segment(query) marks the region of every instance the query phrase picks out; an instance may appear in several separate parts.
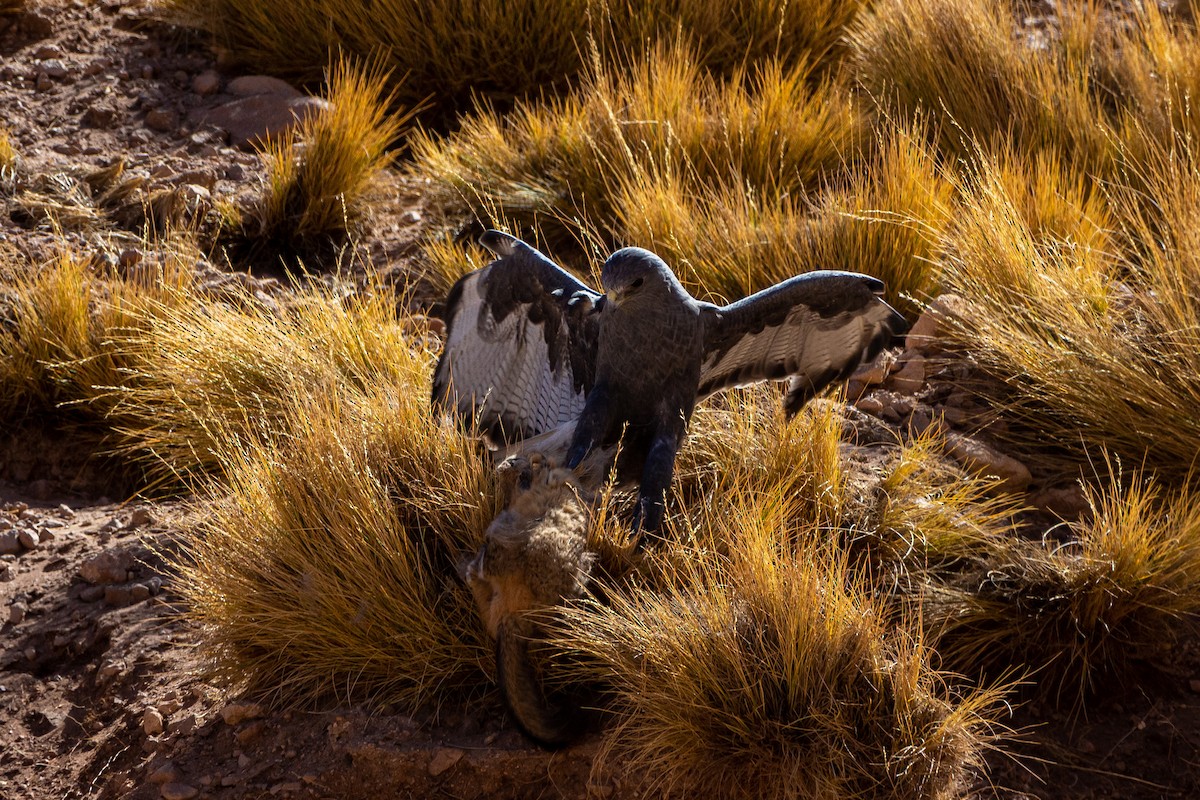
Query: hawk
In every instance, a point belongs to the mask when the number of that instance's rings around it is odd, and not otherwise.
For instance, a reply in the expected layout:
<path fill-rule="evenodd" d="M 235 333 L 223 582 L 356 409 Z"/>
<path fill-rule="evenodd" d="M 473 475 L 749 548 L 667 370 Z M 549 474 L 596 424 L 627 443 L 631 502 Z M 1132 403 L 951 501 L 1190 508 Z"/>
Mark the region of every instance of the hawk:
<path fill-rule="evenodd" d="M 787 380 L 784 408 L 790 416 L 827 385 L 844 379 L 908 328 L 904 318 L 880 297 L 885 285 L 876 278 L 850 272 L 816 271 L 796 276 L 729 305 L 719 306 L 692 298 L 661 257 L 634 246 L 614 252 L 601 267 L 602 294 L 581 282 L 525 242 L 492 229 L 479 240 L 497 259 L 458 280 L 448 295 L 445 313 L 447 333 L 433 379 L 432 400 L 435 409 L 448 409 L 502 444 L 573 425 L 565 466 L 574 469 L 593 449 L 621 443 L 621 469 L 641 481 L 633 531 L 657 531 L 663 521 L 665 494 L 672 479 L 675 458 L 697 402 L 723 389 L 768 380 Z"/>

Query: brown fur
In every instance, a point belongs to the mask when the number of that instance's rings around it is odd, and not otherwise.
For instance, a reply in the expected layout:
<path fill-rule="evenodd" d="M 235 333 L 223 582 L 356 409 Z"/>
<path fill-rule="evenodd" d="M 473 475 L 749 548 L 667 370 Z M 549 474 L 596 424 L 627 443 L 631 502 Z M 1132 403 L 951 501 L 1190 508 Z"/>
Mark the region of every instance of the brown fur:
<path fill-rule="evenodd" d="M 511 712 L 527 734 L 546 746 L 558 746 L 570 740 L 576 727 L 573 712 L 548 698 L 538 668 L 530 657 L 530 642 L 540 635 L 539 625 L 529 613 L 547 609 L 584 594 L 596 555 L 586 550 L 590 496 L 581 489 L 573 471 L 555 467 L 536 454 L 507 458 L 497 469 L 512 494 L 508 507 L 495 518 L 485 533 L 485 543 L 478 553 L 461 567 L 462 577 L 472 591 L 488 633 L 497 640 L 497 675 Z"/>

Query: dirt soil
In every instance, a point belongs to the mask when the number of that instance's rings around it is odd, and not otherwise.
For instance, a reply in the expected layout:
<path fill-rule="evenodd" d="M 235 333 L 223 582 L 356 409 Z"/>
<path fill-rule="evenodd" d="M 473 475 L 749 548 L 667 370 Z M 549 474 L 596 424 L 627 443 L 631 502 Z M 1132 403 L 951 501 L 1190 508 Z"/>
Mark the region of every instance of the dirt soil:
<path fill-rule="evenodd" d="M 163 557 L 187 537 L 195 511 L 183 502 L 119 502 L 104 495 L 106 466 L 79 460 L 68 433 L 17 431 L 0 419 L 0 534 L 18 531 L 20 550 L 0 556 L 0 799 L 32 798 L 455 797 L 565 798 L 634 796 L 613 770 L 593 771 L 596 737 L 557 753 L 544 752 L 521 738 L 494 697 L 473 701 L 426 720 L 341 706 L 305 713 L 269 711 L 237 697 L 206 675 L 199 632 L 184 618 Z M 262 174 L 255 154 L 228 145 L 223 132 L 191 122 L 196 109 L 213 108 L 232 99 L 222 90 L 235 75 L 223 72 L 202 38 L 156 20 L 148 4 L 137 0 L 40 0 L 15 17 L 0 17 L 0 105 L 27 174 L 75 176 L 125 157 L 128 171 L 154 182 L 203 185 L 217 199 L 253 193 Z M 1107 697 L 1076 718 L 1032 706 L 1018 708 L 1006 723 L 1024 733 L 1003 747 L 1022 759 L 997 753 L 974 787 L 978 798 L 1182 798 L 1200 795 L 1200 644 L 1189 639 L 1166 674 L 1124 695 Z M 378 205 L 368 255 L 380 269 L 405 270 L 425 218 L 419 185 L 392 177 Z M 0 220 L 0 245 L 41 259 L 65 235 L 73 244 L 120 251 L 126 243 L 91 240 L 85 230 L 57 233 L 22 216 L 9 204 Z"/>

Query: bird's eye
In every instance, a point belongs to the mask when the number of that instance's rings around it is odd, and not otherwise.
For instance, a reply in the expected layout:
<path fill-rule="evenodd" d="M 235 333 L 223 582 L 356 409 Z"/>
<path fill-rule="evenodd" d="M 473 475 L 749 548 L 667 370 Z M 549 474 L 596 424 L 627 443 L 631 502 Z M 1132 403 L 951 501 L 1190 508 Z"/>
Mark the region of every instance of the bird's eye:
<path fill-rule="evenodd" d="M 638 289 L 643 285 L 644 281 L 644 277 L 640 277 L 634 281 L 630 285 L 630 289 Z"/>

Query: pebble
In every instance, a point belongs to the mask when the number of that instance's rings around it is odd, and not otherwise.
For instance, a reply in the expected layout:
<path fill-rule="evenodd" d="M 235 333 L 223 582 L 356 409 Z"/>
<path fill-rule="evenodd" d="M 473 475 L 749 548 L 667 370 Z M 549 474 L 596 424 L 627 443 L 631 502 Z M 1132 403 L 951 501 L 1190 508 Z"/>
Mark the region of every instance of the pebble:
<path fill-rule="evenodd" d="M 35 88 L 39 91 L 47 91 L 55 85 L 49 75 L 45 72 L 39 72 L 35 80 Z"/>
<path fill-rule="evenodd" d="M 868 414 L 877 416 L 881 414 L 884 409 L 884 404 L 876 397 L 871 396 L 861 398 L 854 403 L 855 407 Z"/>
<path fill-rule="evenodd" d="M 85 586 L 79 593 L 79 599 L 84 602 L 90 603 L 99 601 L 105 594 L 105 586 L 96 585 L 94 586 Z"/>
<path fill-rule="evenodd" d="M 156 707 L 159 712 L 165 716 L 168 716 L 176 712 L 181 709 L 182 705 L 178 699 L 166 699 L 159 703 L 158 703 Z"/>
<path fill-rule="evenodd" d="M 925 358 L 920 355 L 913 355 L 904 364 L 898 372 L 891 376 L 891 385 L 896 391 L 908 393 L 916 392 L 923 386 L 925 379 Z"/>
<path fill-rule="evenodd" d="M 147 780 L 151 783 L 158 785 L 170 783 L 178 783 L 182 777 L 178 768 L 171 761 L 167 761 L 147 776 Z"/>
<path fill-rule="evenodd" d="M 164 728 L 164 719 L 161 713 L 157 709 L 151 708 L 147 708 L 143 714 L 142 725 L 143 731 L 148 735 L 157 735 L 163 732 Z"/>
<path fill-rule="evenodd" d="M 249 75 L 237 77 L 230 81 L 226 90 L 231 94 L 241 97 L 260 95 L 279 95 L 290 98 L 298 98 L 303 94 L 285 81 L 275 77 L 264 75 Z"/>
<path fill-rule="evenodd" d="M 14 531 L 9 530 L 0 532 L 0 555 L 15 555 L 24 551 L 18 538 L 18 533 Z"/>
<path fill-rule="evenodd" d="M 28 529 L 22 529 L 17 532 L 17 538 L 20 545 L 26 550 L 36 550 L 40 544 L 40 539 L 36 532 Z"/>
<path fill-rule="evenodd" d="M 261 720 L 257 720 L 247 725 L 236 733 L 235 738 L 239 745 L 245 746 L 259 738 L 265 729 L 265 721 Z"/>
<path fill-rule="evenodd" d="M 259 704 L 249 703 L 239 703 L 235 702 L 226 705 L 220 712 L 222 718 L 226 724 L 234 726 L 245 720 L 257 718 L 262 714 L 262 708 Z"/>
<path fill-rule="evenodd" d="M 461 760 L 465 754 L 465 751 L 455 748 L 442 747 L 436 750 L 428 766 L 428 772 L 430 776 L 437 777 L 451 768 Z"/>
<path fill-rule="evenodd" d="M 128 572 L 133 562 L 133 557 L 125 550 L 108 550 L 84 561 L 80 567 L 80 574 L 86 582 L 93 584 L 109 584 L 122 583 L 128 579 Z"/>
<path fill-rule="evenodd" d="M 69 70 L 63 62 L 57 59 L 50 59 L 43 62 L 41 67 L 45 74 L 54 79 L 63 79 L 69 74 Z"/>
<path fill-rule="evenodd" d="M 170 723 L 167 728 L 167 732 L 172 735 L 186 736 L 193 732 L 197 725 L 197 720 L 195 714 L 188 714 Z"/>
<path fill-rule="evenodd" d="M 176 782 L 164 784 L 161 788 L 161 795 L 164 800 L 192 800 L 199 795 L 199 790 L 195 787 L 185 784 Z"/>
<path fill-rule="evenodd" d="M 124 661 L 114 659 L 104 662 L 97 671 L 97 678 L 101 684 L 107 683 L 125 671 L 126 665 Z"/>
<path fill-rule="evenodd" d="M 27 613 L 28 609 L 24 603 L 20 602 L 14 602 L 9 607 L 9 623 L 16 625 L 23 621 Z"/>
<path fill-rule="evenodd" d="M 152 130 L 160 132 L 169 132 L 175 130 L 178 126 L 178 117 L 175 112 L 167 109 L 155 109 L 150 111 L 146 114 L 145 121 L 146 126 Z"/>
<path fill-rule="evenodd" d="M 220 76 L 216 71 L 210 69 L 200 73 L 193 78 L 191 86 L 194 92 L 202 96 L 207 96 L 216 93 L 220 88 Z"/>
<path fill-rule="evenodd" d="M 137 508 L 131 514 L 126 525 L 129 529 L 149 525 L 154 522 L 154 518 L 149 510 L 145 508 Z"/>
<path fill-rule="evenodd" d="M 997 478 L 1001 489 L 1015 493 L 1025 491 L 1032 482 L 1032 476 L 1028 468 L 1018 460 L 995 450 L 977 439 L 948 430 L 945 434 L 946 452 L 974 474 Z"/>

